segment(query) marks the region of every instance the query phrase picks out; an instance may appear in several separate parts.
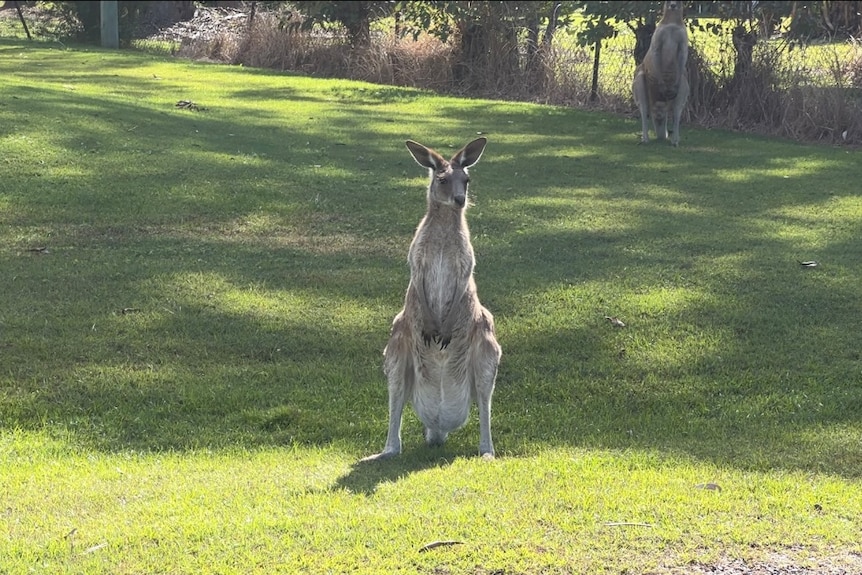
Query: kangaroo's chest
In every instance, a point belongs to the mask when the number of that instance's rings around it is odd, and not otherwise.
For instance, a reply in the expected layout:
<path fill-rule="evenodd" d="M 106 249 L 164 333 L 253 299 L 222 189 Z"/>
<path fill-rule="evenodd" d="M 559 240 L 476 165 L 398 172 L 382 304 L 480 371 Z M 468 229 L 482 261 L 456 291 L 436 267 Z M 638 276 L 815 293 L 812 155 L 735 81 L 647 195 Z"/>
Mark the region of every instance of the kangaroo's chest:
<path fill-rule="evenodd" d="M 456 289 L 460 283 L 461 267 L 457 262 L 447 258 L 442 254 L 434 254 L 429 256 L 424 279 L 424 288 L 430 307 L 437 312 L 450 305 Z"/>
<path fill-rule="evenodd" d="M 422 243 L 416 246 L 411 258 L 412 273 L 418 284 L 431 310 L 436 313 L 444 313 L 462 293 L 472 272 L 473 263 L 472 250 L 469 245 L 463 245 L 458 242 L 452 242 L 451 237 L 449 242 L 442 241 Z"/>

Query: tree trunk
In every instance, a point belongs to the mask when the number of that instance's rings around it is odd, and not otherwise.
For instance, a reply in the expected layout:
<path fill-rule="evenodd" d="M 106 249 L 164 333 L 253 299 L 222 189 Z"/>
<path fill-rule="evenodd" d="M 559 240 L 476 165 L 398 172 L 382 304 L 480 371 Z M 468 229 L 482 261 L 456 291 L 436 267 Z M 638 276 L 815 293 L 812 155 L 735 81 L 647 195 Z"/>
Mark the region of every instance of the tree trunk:
<path fill-rule="evenodd" d="M 595 50 L 590 96 L 590 101 L 593 102 L 598 99 L 598 76 L 600 60 L 600 54 L 602 41 L 598 40 L 595 45 Z"/>
<path fill-rule="evenodd" d="M 748 31 L 743 26 L 736 26 L 732 33 L 732 42 L 736 52 L 733 83 L 744 81 L 752 67 L 753 49 L 757 42 L 757 33 Z"/>
<path fill-rule="evenodd" d="M 464 23 L 461 28 L 460 39 L 460 56 L 454 64 L 453 75 L 456 85 L 465 90 L 476 89 L 475 73 L 481 68 L 481 56 L 485 52 L 487 44 L 487 34 L 484 26 L 476 23 Z"/>
<path fill-rule="evenodd" d="M 370 12 L 366 9 L 361 9 L 357 14 L 357 18 L 345 24 L 348 32 L 349 40 L 352 46 L 357 47 L 368 47 L 370 44 L 370 21 L 371 23 Z"/>
<path fill-rule="evenodd" d="M 28 40 L 32 42 L 32 37 L 26 22 L 20 6 L 20 2 L 16 1 L 15 0 L 14 4 L 20 21 L 25 31 Z"/>
<path fill-rule="evenodd" d="M 647 23 L 640 22 L 636 27 L 631 27 L 635 34 L 636 42 L 633 53 L 635 65 L 640 65 L 643 61 L 649 49 L 652 37 L 656 28 L 656 24 L 651 22 Z"/>

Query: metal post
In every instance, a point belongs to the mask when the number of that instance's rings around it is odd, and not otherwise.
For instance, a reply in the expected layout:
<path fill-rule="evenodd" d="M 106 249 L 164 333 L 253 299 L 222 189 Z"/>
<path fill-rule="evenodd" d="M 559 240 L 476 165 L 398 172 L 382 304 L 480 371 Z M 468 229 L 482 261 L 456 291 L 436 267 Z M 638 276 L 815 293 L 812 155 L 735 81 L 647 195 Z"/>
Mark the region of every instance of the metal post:
<path fill-rule="evenodd" d="M 118 12 L 118 3 L 116 0 L 112 1 L 102 0 L 100 4 L 101 40 L 101 45 L 106 48 L 119 49 Z"/>

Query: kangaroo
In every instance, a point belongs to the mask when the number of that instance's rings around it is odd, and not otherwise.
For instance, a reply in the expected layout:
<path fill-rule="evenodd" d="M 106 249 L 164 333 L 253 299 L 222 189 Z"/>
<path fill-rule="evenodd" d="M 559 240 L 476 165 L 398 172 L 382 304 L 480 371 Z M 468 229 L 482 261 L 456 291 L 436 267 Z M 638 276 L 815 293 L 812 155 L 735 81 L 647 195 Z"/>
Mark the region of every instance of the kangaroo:
<path fill-rule="evenodd" d="M 442 445 L 450 432 L 460 428 L 467 420 L 473 399 L 478 405 L 480 429 L 479 454 L 485 458 L 494 458 L 494 453 L 490 425 L 492 397 L 501 350 L 495 336 L 493 315 L 480 304 L 473 275 L 475 257 L 466 220 L 468 169 L 479 161 L 487 142 L 486 138 L 479 138 L 467 144 L 447 161 L 438 152 L 408 139 L 406 146 L 417 163 L 429 171 L 430 181 L 427 190 L 427 210 L 416 231 L 409 249 L 408 258 L 411 273 L 403 308 L 394 318 L 389 339 L 384 351 L 384 371 L 388 380 L 389 422 L 386 444 L 382 452 L 364 460 L 385 459 L 400 454 L 402 414 L 406 402 L 411 402 L 425 428 L 425 440 L 430 445 Z"/>
<path fill-rule="evenodd" d="M 686 71 L 689 43 L 682 12 L 682 1 L 669 0 L 664 3 L 662 19 L 657 26 L 646 55 L 642 63 L 637 67 L 632 87 L 635 100 L 639 108 L 642 122 L 642 143 L 649 143 L 648 118 L 652 118 L 654 130 L 658 139 L 666 140 L 668 136 L 668 117 L 673 114 L 671 144 L 678 147 L 680 118 L 689 94 L 689 86 Z"/>

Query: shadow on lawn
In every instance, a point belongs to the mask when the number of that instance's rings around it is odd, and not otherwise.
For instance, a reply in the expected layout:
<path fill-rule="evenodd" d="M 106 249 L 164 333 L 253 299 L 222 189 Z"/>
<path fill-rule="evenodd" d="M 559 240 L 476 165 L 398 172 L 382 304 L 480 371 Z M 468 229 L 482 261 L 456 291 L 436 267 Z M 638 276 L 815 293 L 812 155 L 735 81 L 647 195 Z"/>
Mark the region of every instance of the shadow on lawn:
<path fill-rule="evenodd" d="M 474 201 L 469 217 L 477 254 L 477 281 L 482 302 L 496 315 L 503 356 L 494 408 L 495 442 L 501 457 L 525 454 L 540 446 L 659 450 L 737 467 L 803 469 L 858 476 L 859 352 L 859 222 L 837 223 L 833 241 L 806 239 L 821 212 L 854 191 L 822 189 L 821 178 L 827 170 L 859 170 L 842 152 L 771 142 L 768 148 L 738 136 L 686 130 L 681 148 L 637 146 L 637 122 L 561 109 L 483 102 L 457 107 L 445 99 L 394 114 L 385 108 L 394 101 L 413 101 L 414 93 L 323 87 L 320 94 L 293 93 L 289 77 L 279 77 L 272 97 L 333 102 L 325 117 L 284 117 L 263 106 L 192 113 L 172 108 L 184 83 L 160 85 L 145 77 L 125 84 L 131 94 L 164 98 L 164 106 L 98 98 L 78 91 L 13 86 L 1 112 L 6 135 L 48 129 L 52 146 L 78 154 L 68 165 L 57 165 L 54 152 L 28 148 L 32 163 L 8 152 L 3 223 L 13 229 L 0 253 L 3 275 L 1 426 L 33 430 L 58 425 L 84 446 L 111 451 L 338 444 L 365 455 L 382 446 L 386 425 L 386 386 L 380 365 L 388 329 L 407 285 L 406 251 L 424 207 L 424 175 L 402 144 L 409 137 L 449 153 L 482 131 L 491 139 L 484 157 L 473 171 Z M 419 446 L 414 422 L 405 421 L 405 455 L 393 461 L 356 465 L 337 484 L 356 493 L 373 493 L 381 484 L 475 451 L 476 417 L 440 451 Z M 650 307 L 655 293 L 681 294 L 689 298 Z M 815 156 L 822 166 L 800 174 L 793 166 Z M 629 326 L 617 331 L 604 318 L 622 314 Z M 821 269 L 802 270 L 801 259 L 821 259 Z M 264 99 L 271 90 L 250 85 L 241 88 Z M 794 208 L 814 214 L 810 222 L 794 220 Z M 115 78 L 88 75 L 85 82 L 111 84 Z M 50 254 L 26 251 L 44 243 Z"/>
<path fill-rule="evenodd" d="M 337 479 L 332 489 L 344 489 L 356 494 L 373 495 L 382 484 L 395 482 L 414 473 L 430 469 L 442 468 L 451 464 L 454 457 L 459 457 L 446 447 L 432 447 L 422 446 L 412 451 L 403 453 L 396 457 L 380 461 L 367 461 L 359 460 L 352 465 L 349 472 Z"/>

